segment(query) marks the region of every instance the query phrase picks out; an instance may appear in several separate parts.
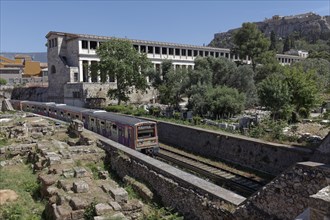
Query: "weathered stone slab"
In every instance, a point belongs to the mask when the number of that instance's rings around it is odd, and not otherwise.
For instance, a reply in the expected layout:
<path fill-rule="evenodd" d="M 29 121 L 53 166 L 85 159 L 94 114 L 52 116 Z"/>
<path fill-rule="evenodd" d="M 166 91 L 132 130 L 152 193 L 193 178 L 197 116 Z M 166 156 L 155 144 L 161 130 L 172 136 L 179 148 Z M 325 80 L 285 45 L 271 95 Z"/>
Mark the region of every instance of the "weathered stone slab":
<path fill-rule="evenodd" d="M 71 206 L 73 210 L 77 210 L 84 209 L 88 206 L 88 203 L 85 201 L 79 198 L 75 197 L 72 197 L 69 203 L 70 207 Z"/>
<path fill-rule="evenodd" d="M 39 175 L 38 179 L 40 180 L 42 185 L 47 186 L 49 186 L 55 183 L 56 182 L 56 178 L 54 176 L 48 175 Z"/>
<path fill-rule="evenodd" d="M 75 210 L 71 212 L 71 216 L 72 220 L 77 220 L 84 219 L 84 214 L 85 210 L 81 209 L 82 210 Z"/>
<path fill-rule="evenodd" d="M 71 210 L 70 210 L 66 207 L 62 206 L 58 206 L 57 205 L 56 210 L 60 217 L 60 219 L 65 220 L 71 220 Z"/>
<path fill-rule="evenodd" d="M 74 170 L 74 175 L 77 179 L 78 178 L 84 177 L 88 175 L 88 173 L 86 169 L 82 167 L 77 167 L 73 168 Z"/>
<path fill-rule="evenodd" d="M 71 169 L 63 169 L 62 171 L 62 175 L 66 178 L 70 178 L 74 177 L 74 171 Z"/>
<path fill-rule="evenodd" d="M 70 191 L 71 191 L 73 184 L 72 186 L 72 181 L 59 180 L 58 183 L 58 187 L 62 188 L 63 190 L 67 192 Z"/>
<path fill-rule="evenodd" d="M 128 201 L 128 195 L 127 191 L 122 188 L 117 188 L 109 187 L 109 191 L 108 191 L 113 199 L 117 202 L 120 203 L 124 203 Z"/>
<path fill-rule="evenodd" d="M 113 210 L 113 208 L 108 204 L 104 203 L 100 203 L 96 205 L 95 204 L 95 209 L 96 213 L 98 216 L 110 214 Z"/>
<path fill-rule="evenodd" d="M 98 177 L 101 179 L 107 179 L 109 176 L 109 172 L 107 171 L 99 171 L 98 173 Z"/>
<path fill-rule="evenodd" d="M 77 181 L 73 183 L 73 191 L 76 193 L 84 193 L 89 191 L 89 186 L 85 181 L 81 180 L 79 181 Z"/>
<path fill-rule="evenodd" d="M 109 201 L 110 206 L 114 209 L 112 210 L 119 211 L 121 210 L 121 206 L 116 202 L 115 201 L 111 201 L 110 203 Z"/>

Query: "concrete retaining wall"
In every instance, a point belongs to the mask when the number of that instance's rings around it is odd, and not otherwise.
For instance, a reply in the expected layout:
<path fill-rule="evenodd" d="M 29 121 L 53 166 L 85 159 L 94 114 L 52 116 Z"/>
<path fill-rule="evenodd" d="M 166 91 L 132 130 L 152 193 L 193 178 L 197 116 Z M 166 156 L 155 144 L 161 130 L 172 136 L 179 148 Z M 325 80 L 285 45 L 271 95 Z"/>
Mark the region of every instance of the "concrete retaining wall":
<path fill-rule="evenodd" d="M 121 145 L 98 135 L 101 142 L 102 148 L 106 150 L 110 158 L 111 168 L 116 171 L 118 175 L 122 178 L 127 175 L 133 177 L 149 186 L 160 198 L 164 205 L 172 208 L 180 212 L 188 219 L 215 219 L 219 220 L 224 219 L 233 219 L 232 213 L 239 204 L 243 202 L 245 198 L 232 192 L 201 179 L 197 177 L 177 169 L 169 165 Z"/>
<path fill-rule="evenodd" d="M 215 132 L 194 127 L 180 125 L 164 122 L 158 122 L 158 132 L 160 141 L 206 157 L 222 160 L 230 162 L 254 169 L 269 173 L 274 175 L 278 174 L 295 163 L 309 160 L 313 152 L 309 149 L 265 142 L 259 140 L 231 134 L 222 132 Z"/>

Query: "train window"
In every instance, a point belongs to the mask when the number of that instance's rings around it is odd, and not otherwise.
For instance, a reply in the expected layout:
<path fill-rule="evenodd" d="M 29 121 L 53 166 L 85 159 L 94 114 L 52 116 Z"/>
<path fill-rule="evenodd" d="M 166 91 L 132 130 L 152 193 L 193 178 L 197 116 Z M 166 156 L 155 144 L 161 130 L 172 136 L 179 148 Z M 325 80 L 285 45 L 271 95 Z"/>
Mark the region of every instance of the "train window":
<path fill-rule="evenodd" d="M 147 138 L 155 137 L 155 130 L 153 125 L 142 125 L 137 127 L 138 131 L 138 139 L 142 139 Z"/>

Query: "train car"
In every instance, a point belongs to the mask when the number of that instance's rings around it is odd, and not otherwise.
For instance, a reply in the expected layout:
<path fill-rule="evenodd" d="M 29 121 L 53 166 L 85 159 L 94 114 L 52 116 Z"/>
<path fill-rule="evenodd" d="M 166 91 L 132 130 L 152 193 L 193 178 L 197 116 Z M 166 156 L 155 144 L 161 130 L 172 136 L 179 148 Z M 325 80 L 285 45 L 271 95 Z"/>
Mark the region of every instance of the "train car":
<path fill-rule="evenodd" d="M 27 101 L 11 100 L 14 108 L 20 110 L 27 111 L 47 116 L 61 120 L 70 122 L 77 119 L 83 121 L 85 128 L 111 139 L 121 144 L 143 153 L 152 154 L 157 152 L 159 148 L 158 145 L 158 139 L 157 126 L 155 122 L 122 115 L 114 113 L 110 113 L 103 110 L 88 109 L 79 107 L 71 106 L 64 104 L 56 104 L 52 102 L 45 103 L 41 102 Z"/>
<path fill-rule="evenodd" d="M 106 112 L 89 112 L 88 123 L 88 129 L 98 133 L 121 144 L 131 148 L 145 153 L 152 154 L 158 152 L 158 140 L 157 127 L 155 122 L 149 121 L 127 116 Z"/>

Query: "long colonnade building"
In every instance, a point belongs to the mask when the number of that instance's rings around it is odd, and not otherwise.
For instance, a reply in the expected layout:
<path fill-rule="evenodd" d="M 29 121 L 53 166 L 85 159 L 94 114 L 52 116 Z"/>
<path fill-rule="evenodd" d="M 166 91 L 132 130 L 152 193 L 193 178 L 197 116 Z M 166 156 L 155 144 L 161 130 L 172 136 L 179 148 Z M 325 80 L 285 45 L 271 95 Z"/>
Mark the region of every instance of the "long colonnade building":
<path fill-rule="evenodd" d="M 51 101 L 63 101 L 63 96 L 65 99 L 65 85 L 75 83 L 96 83 L 100 81 L 98 77 L 92 78 L 88 67 L 99 61 L 96 50 L 101 43 L 114 38 L 108 37 L 83 34 L 76 34 L 61 32 L 55 32 L 51 31 L 46 35 L 47 41 L 47 53 L 49 73 L 49 89 L 48 96 Z M 224 57 L 234 61 L 240 60 L 240 57 L 231 53 L 230 49 L 199 46 L 152 41 L 125 39 L 130 41 L 135 49 L 140 52 L 146 54 L 153 64 L 156 71 L 161 71 L 161 63 L 165 60 L 171 60 L 175 68 L 184 68 L 191 69 L 194 65 L 194 61 L 197 56 L 204 57 L 210 56 L 217 57 Z M 282 55 L 276 55 L 280 63 L 289 64 L 303 58 L 298 56 L 286 55 L 280 56 Z M 243 62 L 249 63 L 251 62 L 248 57 L 244 57 Z M 110 78 L 108 82 L 113 82 Z M 77 92 L 75 96 L 80 96 Z"/>

